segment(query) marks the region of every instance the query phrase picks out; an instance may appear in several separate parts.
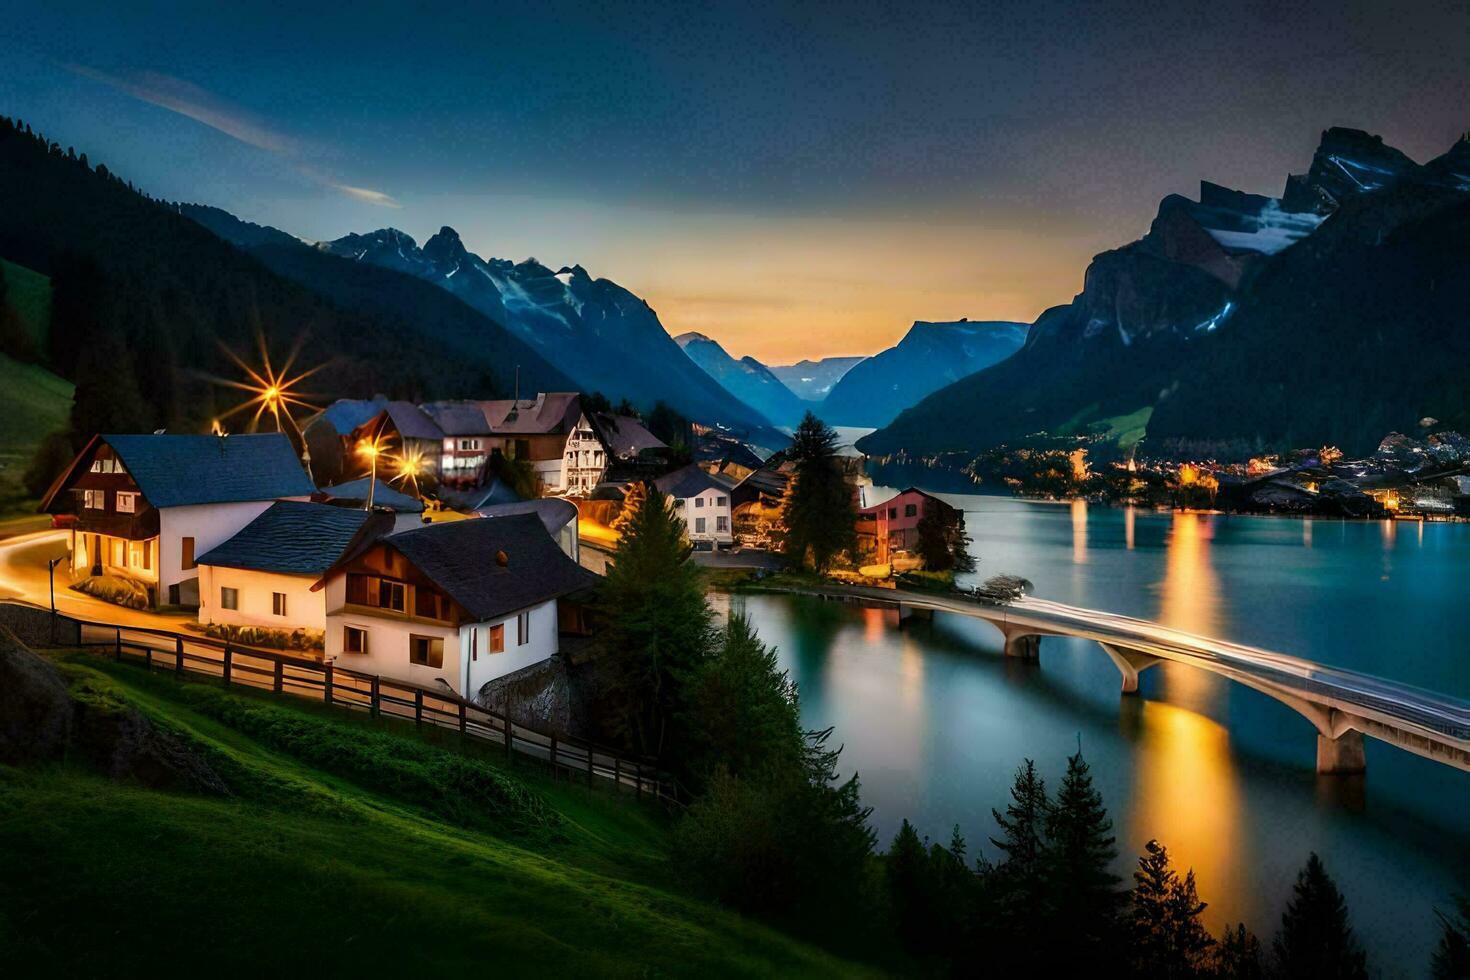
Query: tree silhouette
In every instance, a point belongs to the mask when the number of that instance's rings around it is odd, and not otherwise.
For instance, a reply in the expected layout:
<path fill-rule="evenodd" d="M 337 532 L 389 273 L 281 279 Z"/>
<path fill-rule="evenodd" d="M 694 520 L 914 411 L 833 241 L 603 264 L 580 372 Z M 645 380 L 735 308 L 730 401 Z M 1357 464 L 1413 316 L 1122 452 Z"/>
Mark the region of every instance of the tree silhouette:
<path fill-rule="evenodd" d="M 1130 951 L 1136 975 L 1166 979 L 1196 977 L 1204 973 L 1213 941 L 1198 919 L 1206 905 L 1198 900 L 1193 870 L 1180 878 L 1171 866 L 1166 848 L 1156 840 L 1149 840 L 1134 873 L 1135 884 L 1128 916 Z"/>
<path fill-rule="evenodd" d="M 1367 976 L 1366 957 L 1352 933 L 1345 900 L 1314 851 L 1297 877 L 1292 896 L 1282 917 L 1281 927 L 1272 944 L 1278 967 L 1285 975 L 1318 978 L 1322 980 L 1358 980 Z"/>
<path fill-rule="evenodd" d="M 1044 865 L 1047 886 L 1057 923 L 1053 953 L 1063 970 L 1081 973 L 1111 959 L 1117 932 L 1117 918 L 1125 895 L 1118 887 L 1121 879 L 1109 870 L 1118 853 L 1112 825 L 1080 750 L 1069 759 L 1067 768 L 1045 820 L 1047 844 Z"/>
<path fill-rule="evenodd" d="M 838 437 L 837 432 L 808 411 L 793 435 L 793 445 L 786 452 L 795 465 L 782 504 L 785 551 L 789 563 L 799 566 L 809 563 L 817 572 L 825 572 L 841 554 L 852 551 L 856 544 L 855 517 L 852 490 L 842 469 L 837 451 Z"/>

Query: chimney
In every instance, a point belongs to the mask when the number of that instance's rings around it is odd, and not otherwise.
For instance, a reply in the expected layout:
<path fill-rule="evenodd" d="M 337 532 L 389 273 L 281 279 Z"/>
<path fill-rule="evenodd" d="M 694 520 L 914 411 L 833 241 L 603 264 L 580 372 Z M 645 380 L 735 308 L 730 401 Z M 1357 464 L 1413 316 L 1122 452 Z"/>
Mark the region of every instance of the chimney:
<path fill-rule="evenodd" d="M 503 550 L 498 550 L 495 555 L 495 560 L 497 565 L 502 568 L 508 568 L 508 554 Z"/>

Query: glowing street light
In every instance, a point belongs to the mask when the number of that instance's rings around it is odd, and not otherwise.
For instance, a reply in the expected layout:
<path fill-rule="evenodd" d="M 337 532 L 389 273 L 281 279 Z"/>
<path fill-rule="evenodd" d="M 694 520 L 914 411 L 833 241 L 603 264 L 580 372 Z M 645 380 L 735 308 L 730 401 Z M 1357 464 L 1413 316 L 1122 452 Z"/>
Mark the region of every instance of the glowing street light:
<path fill-rule="evenodd" d="M 225 352 L 247 376 L 248 381 L 219 380 L 221 384 L 247 392 L 251 398 L 227 412 L 213 423 L 216 434 L 223 434 L 222 420 L 236 413 L 248 410 L 253 406 L 255 410 L 250 422 L 250 428 L 253 432 L 262 416 L 269 412 L 278 432 L 285 433 L 288 428 L 301 444 L 303 465 L 310 477 L 311 473 L 310 453 L 305 438 L 291 412 L 292 407 L 312 410 L 313 406 L 294 390 L 298 384 L 319 370 L 321 365 L 293 376 L 289 374 L 299 349 L 293 351 L 280 371 L 274 370 L 262 337 L 259 342 L 263 368 L 259 371 L 254 370 L 229 348 L 221 345 Z"/>
<path fill-rule="evenodd" d="M 373 506 L 377 466 L 379 456 L 383 454 L 382 447 L 377 438 L 371 440 L 365 439 L 360 442 L 356 449 L 357 454 L 369 460 L 370 464 L 370 473 L 369 492 L 365 506 L 365 510 L 371 510 Z"/>

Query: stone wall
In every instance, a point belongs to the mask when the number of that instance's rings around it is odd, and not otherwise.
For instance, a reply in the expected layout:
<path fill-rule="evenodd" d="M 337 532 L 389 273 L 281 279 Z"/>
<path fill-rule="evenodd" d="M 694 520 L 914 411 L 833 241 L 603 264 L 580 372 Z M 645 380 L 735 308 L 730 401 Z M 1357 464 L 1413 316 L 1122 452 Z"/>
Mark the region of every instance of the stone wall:
<path fill-rule="evenodd" d="M 503 716 L 508 714 L 513 722 L 524 727 L 562 734 L 578 735 L 581 726 L 575 724 L 572 715 L 566 665 L 561 656 L 557 655 L 546 660 L 487 682 L 474 697 L 474 702 L 490 711 Z"/>
<path fill-rule="evenodd" d="M 7 629 L 22 643 L 31 647 L 66 646 L 80 644 L 80 627 L 77 622 L 64 616 L 55 616 L 47 609 L 10 602 L 0 602 L 0 627 Z"/>

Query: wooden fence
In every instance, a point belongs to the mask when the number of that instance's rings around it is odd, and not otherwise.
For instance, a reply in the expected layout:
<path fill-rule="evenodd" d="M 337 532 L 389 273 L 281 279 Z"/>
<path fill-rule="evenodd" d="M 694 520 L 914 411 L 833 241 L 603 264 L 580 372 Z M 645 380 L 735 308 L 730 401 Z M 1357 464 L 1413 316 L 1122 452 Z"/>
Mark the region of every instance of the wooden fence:
<path fill-rule="evenodd" d="M 677 803 L 676 785 L 648 761 L 640 761 L 585 740 L 545 733 L 516 724 L 450 692 L 236 643 L 151 628 L 132 627 L 60 617 L 78 624 L 79 646 L 111 655 L 116 660 L 139 660 L 150 670 L 189 671 L 220 679 L 224 683 L 295 695 L 379 717 L 391 717 L 457 731 L 463 736 L 502 747 L 508 760 L 516 755 L 528 756 L 549 765 L 554 773 L 599 783 Z"/>

